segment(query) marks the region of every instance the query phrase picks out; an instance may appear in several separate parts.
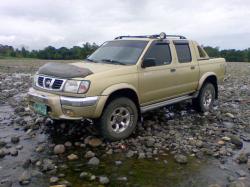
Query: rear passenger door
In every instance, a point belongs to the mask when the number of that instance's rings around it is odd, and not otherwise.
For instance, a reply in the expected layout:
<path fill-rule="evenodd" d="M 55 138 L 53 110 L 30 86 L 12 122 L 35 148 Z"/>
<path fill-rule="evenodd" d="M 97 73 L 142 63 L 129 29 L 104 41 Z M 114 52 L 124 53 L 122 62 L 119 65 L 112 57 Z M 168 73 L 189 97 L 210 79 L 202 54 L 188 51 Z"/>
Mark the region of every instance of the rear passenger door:
<path fill-rule="evenodd" d="M 165 99 L 174 95 L 175 91 L 174 88 L 176 83 L 175 82 L 176 77 L 174 72 L 170 72 L 175 68 L 175 64 L 172 61 L 172 50 L 169 45 L 169 41 L 153 41 L 150 46 L 143 58 L 144 59 L 155 59 L 155 65 L 151 67 L 142 68 L 141 66 L 139 69 L 139 80 L 140 96 L 142 104 L 149 104 L 157 102 Z"/>
<path fill-rule="evenodd" d="M 198 63 L 196 58 L 192 58 L 192 57 L 196 57 L 194 48 L 191 42 L 186 40 L 185 41 L 179 40 L 174 40 L 173 43 L 175 48 L 177 60 L 176 66 L 176 70 L 177 78 L 175 82 L 176 82 L 176 94 L 178 95 L 182 95 L 194 92 L 197 88 L 199 79 L 199 68 Z"/>

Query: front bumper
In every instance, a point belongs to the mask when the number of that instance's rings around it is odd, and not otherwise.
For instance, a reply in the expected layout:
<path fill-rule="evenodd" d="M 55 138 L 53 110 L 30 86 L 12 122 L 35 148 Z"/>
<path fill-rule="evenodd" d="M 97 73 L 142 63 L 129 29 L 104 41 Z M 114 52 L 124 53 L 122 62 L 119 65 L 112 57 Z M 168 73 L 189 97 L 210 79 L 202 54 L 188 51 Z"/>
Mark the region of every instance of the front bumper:
<path fill-rule="evenodd" d="M 48 114 L 51 118 L 56 119 L 73 119 L 94 118 L 98 118 L 101 114 L 104 105 L 107 98 L 107 96 L 103 96 L 83 97 L 70 97 L 62 96 L 50 93 L 40 91 L 33 88 L 30 88 L 28 94 L 29 106 L 31 110 L 34 110 L 33 106 L 35 102 L 36 103 L 42 103 L 46 105 L 48 110 Z"/>

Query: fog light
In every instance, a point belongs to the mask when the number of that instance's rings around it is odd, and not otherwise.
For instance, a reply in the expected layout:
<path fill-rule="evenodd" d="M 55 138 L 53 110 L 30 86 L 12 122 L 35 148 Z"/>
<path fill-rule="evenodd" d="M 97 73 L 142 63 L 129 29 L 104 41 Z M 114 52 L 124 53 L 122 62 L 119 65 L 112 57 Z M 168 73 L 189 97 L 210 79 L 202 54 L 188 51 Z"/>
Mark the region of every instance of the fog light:
<path fill-rule="evenodd" d="M 73 117 L 75 114 L 73 110 L 67 109 L 63 109 L 63 112 L 65 115 Z"/>

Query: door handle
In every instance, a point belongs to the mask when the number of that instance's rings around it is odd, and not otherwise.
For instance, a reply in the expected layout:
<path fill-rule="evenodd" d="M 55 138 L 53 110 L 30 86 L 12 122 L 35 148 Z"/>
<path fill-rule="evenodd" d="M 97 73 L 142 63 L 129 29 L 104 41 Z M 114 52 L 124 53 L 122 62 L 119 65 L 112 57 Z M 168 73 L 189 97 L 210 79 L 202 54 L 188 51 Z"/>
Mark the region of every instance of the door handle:
<path fill-rule="evenodd" d="M 193 69 L 191 70 L 195 69 L 195 66 L 191 66 L 190 69 Z"/>
<path fill-rule="evenodd" d="M 175 72 L 177 70 L 174 68 L 169 70 L 171 71 L 169 72 Z"/>

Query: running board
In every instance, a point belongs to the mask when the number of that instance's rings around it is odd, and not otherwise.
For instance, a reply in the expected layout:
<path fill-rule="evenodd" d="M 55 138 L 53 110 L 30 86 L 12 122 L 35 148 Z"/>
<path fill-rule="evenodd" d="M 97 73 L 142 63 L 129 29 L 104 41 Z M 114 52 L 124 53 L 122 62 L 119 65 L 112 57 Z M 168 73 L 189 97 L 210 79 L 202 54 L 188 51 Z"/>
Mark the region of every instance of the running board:
<path fill-rule="evenodd" d="M 168 100 L 157 103 L 156 103 L 149 105 L 141 107 L 140 106 L 141 113 L 144 113 L 150 110 L 156 109 L 157 108 L 164 107 L 164 106 L 180 102 L 185 100 L 194 98 L 194 95 L 185 95 L 187 96 L 183 96 Z"/>

